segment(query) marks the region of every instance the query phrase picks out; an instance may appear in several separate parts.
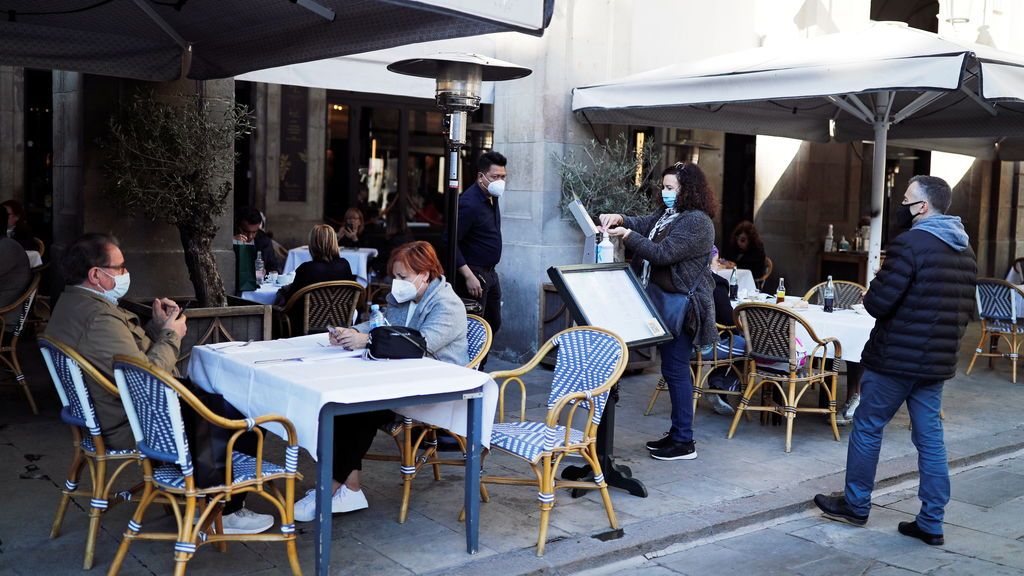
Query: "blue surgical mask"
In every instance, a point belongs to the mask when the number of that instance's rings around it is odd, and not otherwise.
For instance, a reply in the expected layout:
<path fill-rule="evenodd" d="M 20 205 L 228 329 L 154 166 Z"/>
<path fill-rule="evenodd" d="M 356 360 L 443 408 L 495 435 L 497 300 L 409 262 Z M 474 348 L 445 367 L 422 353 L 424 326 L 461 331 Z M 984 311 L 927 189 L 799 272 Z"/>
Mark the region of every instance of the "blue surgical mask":
<path fill-rule="evenodd" d="M 671 190 L 665 187 L 662 191 L 662 199 L 667 208 L 673 209 L 676 202 L 677 193 L 675 190 Z"/>
<path fill-rule="evenodd" d="M 99 270 L 103 273 L 114 280 L 115 285 L 113 289 L 102 292 L 102 295 L 114 304 L 118 305 L 120 299 L 125 296 L 129 289 L 130 285 L 130 274 L 129 272 L 116 276 L 109 274 L 103 270 Z"/>

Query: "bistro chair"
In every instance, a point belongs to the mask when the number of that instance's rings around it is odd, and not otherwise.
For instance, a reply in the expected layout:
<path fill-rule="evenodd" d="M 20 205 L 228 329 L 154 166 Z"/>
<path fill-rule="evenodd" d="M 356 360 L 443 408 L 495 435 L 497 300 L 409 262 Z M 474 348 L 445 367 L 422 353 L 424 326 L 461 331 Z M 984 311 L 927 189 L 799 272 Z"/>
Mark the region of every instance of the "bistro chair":
<path fill-rule="evenodd" d="M 0 368 L 9 372 L 13 375 L 13 382 L 4 381 L 2 385 L 20 387 L 27 399 L 31 410 L 34 415 L 38 415 L 38 408 L 18 360 L 17 349 L 20 337 L 24 330 L 33 306 L 37 293 L 41 275 L 36 273 L 25 290 L 15 301 L 8 305 L 0 308 Z M 7 314 L 17 313 L 17 320 L 13 323 L 8 321 Z"/>
<path fill-rule="evenodd" d="M 384 425 L 380 428 L 394 439 L 401 455 L 367 454 L 364 458 L 369 460 L 401 462 L 401 472 L 403 479 L 403 494 L 398 523 L 406 523 L 411 496 L 412 481 L 424 466 L 432 466 L 435 481 L 441 480 L 440 466 L 447 465 L 465 467 L 466 439 L 447 430 L 417 422 L 408 417 L 401 420 Z M 465 367 L 477 370 L 489 352 L 493 337 L 492 329 L 482 317 L 467 314 L 467 333 L 469 362 Z M 461 455 L 457 458 L 439 458 L 437 447 L 437 435 L 439 431 L 453 437 L 459 446 Z M 481 498 L 485 503 L 490 500 L 485 486 L 481 483 Z M 417 456 L 422 447 L 423 453 Z"/>
<path fill-rule="evenodd" d="M 1024 313 L 1020 308 L 1024 301 L 1024 289 L 1005 281 L 995 278 L 978 278 L 976 289 L 976 299 L 982 327 L 982 334 L 966 373 L 970 374 L 978 357 L 988 357 L 990 369 L 994 358 L 1009 358 L 1012 369 L 1012 382 L 1016 383 L 1020 348 L 1024 340 L 1021 336 L 1024 331 L 1024 324 L 1018 323 L 1018 317 Z M 1005 342 L 1010 350 L 1007 354 L 999 351 L 999 341 Z M 990 342 L 988 352 L 983 351 L 986 341 Z"/>
<path fill-rule="evenodd" d="M 498 422 L 494 424 L 491 439 L 491 449 L 504 452 L 528 463 L 533 473 L 530 477 L 510 477 L 484 476 L 481 482 L 493 484 L 530 485 L 537 487 L 540 510 L 540 525 L 537 543 L 537 555 L 543 557 L 550 513 L 555 503 L 555 489 L 600 490 L 609 523 L 614 530 L 618 524 L 596 450 L 597 430 L 611 390 L 623 373 L 628 355 L 625 343 L 614 333 L 597 327 L 580 326 L 563 330 L 547 341 L 527 364 L 513 370 L 493 372 L 491 376 L 500 383 Z M 557 346 L 557 357 L 544 421 L 528 421 L 523 408 L 518 422 L 505 422 L 503 397 L 507 383 L 517 382 L 523 392 L 521 377 L 534 369 Z M 593 480 L 568 481 L 556 478 L 556 470 L 567 455 L 581 456 L 593 471 Z M 574 417 L 582 413 L 584 422 L 574 422 Z"/>
<path fill-rule="evenodd" d="M 38 251 L 41 258 L 45 255 L 45 243 L 40 239 L 34 236 L 33 240 L 36 245 Z"/>
<path fill-rule="evenodd" d="M 746 368 L 747 358 L 745 349 L 741 348 L 734 344 L 734 331 L 737 326 L 728 326 L 715 323 L 718 331 L 719 341 L 714 345 L 712 358 L 707 360 L 703 359 L 699 348 L 694 349 L 690 363 L 690 368 L 693 385 L 693 411 L 696 416 L 698 400 L 706 393 L 710 394 L 742 396 L 742 391 L 746 381 Z M 734 391 L 705 388 L 711 374 L 717 369 L 724 369 L 733 372 L 737 377 L 740 383 L 740 390 Z M 658 381 L 653 394 L 644 413 L 645 417 L 651 413 L 660 394 L 668 390 L 667 383 L 663 377 Z"/>
<path fill-rule="evenodd" d="M 1016 273 L 1016 278 L 1022 282 L 1024 282 L 1024 258 L 1016 258 L 1011 268 L 1011 272 Z M 1009 282 L 1011 276 L 1009 273 L 1007 279 Z"/>
<path fill-rule="evenodd" d="M 773 263 L 772 259 L 766 256 L 765 259 L 765 273 L 761 276 L 755 279 L 755 284 L 758 290 L 763 290 L 764 285 L 773 272 Z"/>
<path fill-rule="evenodd" d="M 862 303 L 864 294 L 868 291 L 866 287 L 854 282 L 839 280 L 833 281 L 835 293 L 834 298 L 834 307 L 838 309 L 850 309 L 853 305 Z M 812 287 L 803 297 L 802 300 L 818 305 L 824 305 L 824 289 L 828 282 L 822 282 Z"/>
<path fill-rule="evenodd" d="M 828 369 L 828 347 L 831 345 L 836 362 L 841 359 L 841 343 L 835 338 L 820 339 L 802 317 L 787 309 L 769 304 L 746 303 L 736 307 L 735 314 L 747 344 L 747 352 L 750 357 L 747 385 L 726 438 L 732 439 L 744 411 L 763 411 L 781 415 L 785 418 L 786 426 L 785 452 L 791 452 L 793 423 L 797 413 L 824 413 L 828 415 L 835 440 L 839 441 L 840 437 L 836 421 L 836 399 L 838 372 Z M 828 396 L 828 408 L 798 406 L 807 389 L 819 383 Z M 781 395 L 783 404 L 750 406 L 750 399 L 765 385 L 773 386 Z M 816 345 L 801 367 L 797 343 L 797 329 L 800 325 Z M 759 361 L 788 363 L 788 370 L 782 371 L 757 366 Z"/>
<path fill-rule="evenodd" d="M 288 419 L 274 414 L 235 420 L 223 418 L 210 411 L 198 398 L 169 373 L 147 362 L 119 355 L 114 357 L 114 374 L 139 450 L 143 455 L 144 487 L 138 506 L 129 523 L 108 574 L 113 576 L 117 574 L 132 542 L 136 540 L 174 541 L 175 576 L 184 575 L 187 564 L 200 545 L 229 541 L 284 541 L 291 569 L 294 574 L 301 574 L 297 555 L 294 516 L 295 481 L 302 478 L 297 472 L 298 448 L 294 426 Z M 181 407 L 182 399 L 202 418 L 216 426 L 234 431 L 227 444 L 225 481 L 222 485 L 200 488 L 196 486 L 189 442 L 184 429 Z M 271 503 L 281 517 L 280 534 L 207 534 L 212 522 L 220 523 L 220 503 L 243 493 L 252 493 Z M 279 424 L 287 434 L 284 467 L 263 460 L 264 434 L 260 426 L 271 422 Z M 161 533 L 141 531 L 146 511 L 159 498 L 171 507 L 177 527 L 177 532 Z M 235 442 L 244 433 L 256 434 L 256 457 L 234 451 Z M 274 481 L 283 481 L 284 493 L 275 485 Z"/>
<path fill-rule="evenodd" d="M 365 296 L 365 290 L 357 281 L 331 281 L 317 283 L 307 286 L 292 294 L 284 306 L 276 309 L 283 324 L 281 337 L 288 337 L 328 331 L 328 326 L 343 327 L 352 327 L 359 305 Z M 301 318 L 301 326 L 292 327 L 292 321 Z M 295 333 L 300 327 L 301 331 Z"/>
<path fill-rule="evenodd" d="M 113 484 L 127 466 L 141 463 L 141 454 L 135 449 L 107 450 L 90 392 L 84 381 L 87 377 L 106 393 L 118 396 L 117 388 L 102 374 L 70 347 L 50 337 L 39 336 L 39 347 L 63 407 L 60 414 L 61 420 L 70 426 L 74 455 L 67 476 L 50 534 L 51 540 L 59 536 L 67 507 L 71 498 L 89 498 L 89 525 L 87 534 L 83 570 L 90 570 L 94 564 L 94 551 L 102 517 L 108 508 L 131 497 L 132 491 L 118 493 L 112 502 L 109 496 Z M 90 477 L 90 490 L 79 490 L 79 476 L 87 463 Z M 112 471 L 108 475 L 108 465 Z"/>

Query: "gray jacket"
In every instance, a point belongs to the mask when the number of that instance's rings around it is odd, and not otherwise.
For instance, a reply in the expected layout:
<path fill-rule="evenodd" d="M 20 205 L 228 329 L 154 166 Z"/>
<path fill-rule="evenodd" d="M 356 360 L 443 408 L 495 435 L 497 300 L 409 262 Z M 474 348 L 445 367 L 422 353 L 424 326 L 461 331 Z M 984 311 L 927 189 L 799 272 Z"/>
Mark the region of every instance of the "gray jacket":
<path fill-rule="evenodd" d="M 660 217 L 661 211 L 648 216 L 624 217 L 624 226 L 634 231 L 625 240 L 625 245 L 636 255 L 651 262 L 651 266 L 669 266 L 672 282 L 677 292 L 688 293 L 693 283 L 698 282 L 692 305 L 700 308 L 700 326 L 697 325 L 696 317 L 692 314 L 686 319 L 685 328 L 694 336 L 694 345 L 704 345 L 718 342 L 713 302 L 714 282 L 708 264 L 715 237 L 714 225 L 709 216 L 701 211 L 692 210 L 681 213 L 668 227 L 667 233 L 658 243 L 646 238 Z"/>
<path fill-rule="evenodd" d="M 25 250 L 14 240 L 0 234 L 0 308 L 8 306 L 17 300 L 25 291 L 32 279 L 32 274 Z M 7 322 L 6 329 L 13 331 L 19 322 L 22 311 L 20 307 L 5 316 Z"/>
<path fill-rule="evenodd" d="M 468 363 L 467 319 L 464 303 L 455 293 L 451 285 L 442 276 L 429 283 L 422 299 L 417 303 L 411 319 L 407 322 L 410 302 L 398 303 L 390 293 L 387 297 L 388 306 L 385 311 L 385 317 L 391 325 L 404 326 L 420 331 L 426 340 L 428 349 L 438 360 L 464 366 Z M 367 334 L 370 330 L 369 321 L 354 326 L 359 332 Z"/>

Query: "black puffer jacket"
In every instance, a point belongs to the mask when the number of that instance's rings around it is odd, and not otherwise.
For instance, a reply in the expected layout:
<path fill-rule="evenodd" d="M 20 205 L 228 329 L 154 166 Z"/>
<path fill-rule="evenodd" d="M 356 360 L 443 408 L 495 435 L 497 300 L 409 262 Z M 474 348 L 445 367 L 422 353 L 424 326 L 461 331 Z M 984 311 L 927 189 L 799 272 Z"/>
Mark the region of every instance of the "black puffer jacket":
<path fill-rule="evenodd" d="M 967 243 L 967 237 L 957 217 L 936 216 L 922 221 L 911 230 L 900 235 L 888 247 L 885 262 L 864 298 L 864 307 L 877 321 L 862 354 L 862 363 L 867 369 L 899 377 L 940 381 L 953 378 L 956 373 L 958 348 L 973 309 L 977 271 L 975 255 Z"/>

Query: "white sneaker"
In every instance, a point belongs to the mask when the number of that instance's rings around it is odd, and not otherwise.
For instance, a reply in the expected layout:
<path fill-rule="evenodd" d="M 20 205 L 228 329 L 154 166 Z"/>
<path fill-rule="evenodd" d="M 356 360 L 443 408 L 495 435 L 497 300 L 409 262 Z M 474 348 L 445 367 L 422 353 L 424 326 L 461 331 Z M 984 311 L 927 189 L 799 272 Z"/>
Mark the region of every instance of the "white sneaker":
<path fill-rule="evenodd" d="M 332 513 L 345 513 L 368 508 L 368 502 L 362 490 L 352 491 L 343 485 L 332 495 Z M 316 491 L 311 488 L 301 500 L 295 503 L 295 520 L 301 522 L 309 522 L 315 520 L 316 502 Z"/>
<path fill-rule="evenodd" d="M 715 413 L 719 415 L 727 416 L 735 414 L 734 408 L 717 394 L 711 394 L 705 393 L 705 397 Z"/>
<path fill-rule="evenodd" d="M 265 514 L 259 514 L 244 507 L 239 510 L 229 515 L 224 515 L 222 519 L 224 532 L 226 534 L 256 534 L 264 532 L 274 525 L 274 516 Z"/>
<path fill-rule="evenodd" d="M 842 416 L 844 420 L 852 421 L 856 411 L 860 404 L 861 396 L 859 393 L 854 393 L 850 398 L 848 402 L 844 405 L 842 412 Z"/>

